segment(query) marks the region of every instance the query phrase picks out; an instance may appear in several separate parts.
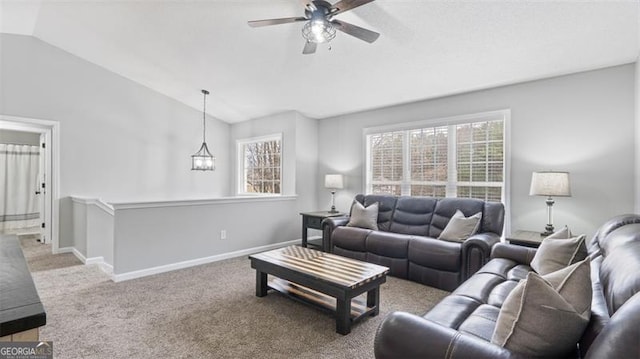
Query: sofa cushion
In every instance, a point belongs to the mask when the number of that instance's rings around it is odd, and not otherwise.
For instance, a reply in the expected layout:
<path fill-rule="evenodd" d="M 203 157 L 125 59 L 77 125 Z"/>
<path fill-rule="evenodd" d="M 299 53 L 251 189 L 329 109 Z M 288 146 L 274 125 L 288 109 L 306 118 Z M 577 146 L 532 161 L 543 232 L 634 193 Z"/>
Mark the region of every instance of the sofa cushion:
<path fill-rule="evenodd" d="M 534 272 L 530 272 L 526 279 L 519 284 L 509 295 L 501 308 L 494 333 L 491 342 L 505 348 L 528 356 L 545 357 L 562 357 L 575 350 L 576 345 L 588 323 L 588 318 L 575 311 L 573 306 L 545 280 Z"/>
<path fill-rule="evenodd" d="M 408 259 L 408 245 L 411 237 L 407 235 L 388 232 L 373 231 L 368 236 L 366 240 L 366 251 L 372 253 L 387 257 Z"/>
<path fill-rule="evenodd" d="M 399 197 L 396 204 L 396 207 L 393 213 L 390 228 L 391 232 L 407 234 L 413 235 L 428 236 L 429 228 L 436 205 L 437 199 L 425 197 Z"/>
<path fill-rule="evenodd" d="M 366 239 L 368 235 L 372 232 L 372 230 L 355 227 L 338 226 L 333 232 L 332 237 L 332 242 L 333 246 L 350 250 L 365 252 L 366 250 Z"/>
<path fill-rule="evenodd" d="M 428 312 L 424 316 L 424 318 L 432 321 L 449 328 L 456 329 L 482 304 L 474 299 L 469 297 L 454 295 L 449 295 L 439 302 Z"/>
<path fill-rule="evenodd" d="M 458 242 L 462 242 L 477 232 L 482 218 L 482 212 L 478 212 L 471 216 L 467 217 L 458 209 L 449 222 L 437 239 Z"/>
<path fill-rule="evenodd" d="M 490 342 L 495 329 L 500 310 L 500 308 L 484 304 L 478 307 L 459 327 L 458 330 L 462 333 L 470 334 Z"/>
<path fill-rule="evenodd" d="M 409 261 L 425 267 L 452 272 L 459 272 L 461 268 L 461 244 L 457 243 L 438 240 L 433 238 L 413 236 L 409 242 L 408 255 Z"/>
<path fill-rule="evenodd" d="M 354 201 L 352 205 L 350 219 L 346 226 L 353 227 L 358 227 L 367 229 L 378 230 L 377 220 L 378 218 L 378 210 L 379 206 L 377 202 L 366 207 L 364 207 L 360 202 Z"/>
<path fill-rule="evenodd" d="M 531 270 L 531 267 L 527 265 L 519 263 L 513 260 L 504 258 L 494 258 L 482 267 L 477 273 L 490 273 L 495 274 L 501 277 L 506 280 L 512 280 L 519 281 L 525 278 Z"/>
<path fill-rule="evenodd" d="M 581 235 L 573 238 L 557 238 L 562 236 L 557 233 L 546 238 L 542 241 L 534 257 L 531 262 L 531 266 L 537 273 L 542 275 L 550 273 L 563 268 L 587 258 L 587 251 L 585 241 L 585 235 Z"/>
<path fill-rule="evenodd" d="M 479 302 L 486 304 L 491 294 L 495 288 L 504 282 L 504 278 L 490 273 L 480 273 L 473 276 L 456 288 L 452 294 L 455 295 L 459 295 L 475 299 Z"/>

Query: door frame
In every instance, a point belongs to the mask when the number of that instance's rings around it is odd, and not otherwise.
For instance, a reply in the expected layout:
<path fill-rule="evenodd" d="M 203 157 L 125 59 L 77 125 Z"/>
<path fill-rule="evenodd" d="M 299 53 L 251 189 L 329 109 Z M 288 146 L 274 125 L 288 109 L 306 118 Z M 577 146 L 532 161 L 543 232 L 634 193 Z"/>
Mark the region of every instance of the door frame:
<path fill-rule="evenodd" d="M 59 249 L 59 204 L 60 182 L 60 123 L 56 121 L 28 118 L 4 115 L 0 114 L 0 129 L 19 131 L 43 134 L 45 137 L 45 142 L 47 147 L 45 153 L 45 171 L 46 175 L 45 182 L 45 219 L 44 217 L 46 243 L 51 243 L 53 253 L 57 253 Z"/>

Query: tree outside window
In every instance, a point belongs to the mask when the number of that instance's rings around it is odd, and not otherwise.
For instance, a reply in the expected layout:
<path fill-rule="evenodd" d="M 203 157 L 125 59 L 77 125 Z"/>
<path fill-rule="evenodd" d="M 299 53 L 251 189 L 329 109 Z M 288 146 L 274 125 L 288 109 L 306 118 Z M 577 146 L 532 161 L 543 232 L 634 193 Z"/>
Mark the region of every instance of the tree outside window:
<path fill-rule="evenodd" d="M 241 170 L 239 188 L 240 194 L 281 194 L 281 167 L 282 159 L 281 136 L 276 135 L 257 139 L 251 139 L 238 141 L 238 145 L 239 157 L 243 165 Z"/>

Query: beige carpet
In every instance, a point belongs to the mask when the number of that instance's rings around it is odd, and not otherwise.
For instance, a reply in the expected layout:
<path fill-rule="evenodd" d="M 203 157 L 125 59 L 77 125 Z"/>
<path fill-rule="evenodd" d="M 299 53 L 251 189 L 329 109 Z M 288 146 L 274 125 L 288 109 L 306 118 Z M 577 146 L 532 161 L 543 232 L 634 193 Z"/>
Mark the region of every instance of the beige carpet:
<path fill-rule="evenodd" d="M 399 310 L 422 314 L 447 294 L 443 291 L 391 277 L 381 288 L 381 311 L 379 316 L 367 318 L 354 326 L 351 333 L 345 336 L 335 333 L 335 320 L 330 315 L 271 292 L 266 298 L 255 297 L 255 273 L 246 257 L 238 258 L 115 284 L 95 265 L 84 266 L 70 254 L 50 255 L 50 247 L 39 243 L 32 238 L 22 237 L 21 241 L 39 293 L 47 313 L 47 325 L 41 330 L 41 339 L 53 341 L 55 358 L 326 358 L 372 358 L 375 331 L 384 317 L 392 311 Z"/>

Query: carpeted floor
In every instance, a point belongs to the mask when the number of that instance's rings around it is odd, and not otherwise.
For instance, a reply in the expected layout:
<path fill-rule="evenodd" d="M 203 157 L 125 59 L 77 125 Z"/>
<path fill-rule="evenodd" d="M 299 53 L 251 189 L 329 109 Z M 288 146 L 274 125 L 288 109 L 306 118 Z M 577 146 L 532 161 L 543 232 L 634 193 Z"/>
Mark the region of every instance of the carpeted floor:
<path fill-rule="evenodd" d="M 21 242 L 40 296 L 47 313 L 47 324 L 41 331 L 41 340 L 53 340 L 55 358 L 268 358 L 372 358 L 375 331 L 384 317 L 392 311 L 403 310 L 421 315 L 446 295 L 446 292 L 392 277 L 381 287 L 381 310 L 379 316 L 368 318 L 353 326 L 351 334 L 345 336 L 335 333 L 335 319 L 326 313 L 293 301 L 276 293 L 260 298 L 255 296 L 255 273 L 246 257 L 232 259 L 191 268 L 114 284 L 96 265 L 84 266 L 71 254 L 50 255 L 50 246 L 41 244 L 31 237 L 21 235 Z"/>

